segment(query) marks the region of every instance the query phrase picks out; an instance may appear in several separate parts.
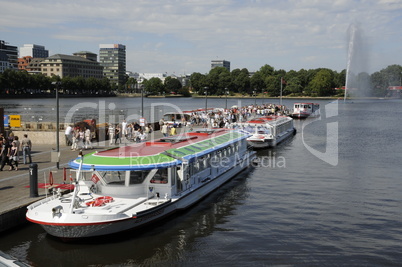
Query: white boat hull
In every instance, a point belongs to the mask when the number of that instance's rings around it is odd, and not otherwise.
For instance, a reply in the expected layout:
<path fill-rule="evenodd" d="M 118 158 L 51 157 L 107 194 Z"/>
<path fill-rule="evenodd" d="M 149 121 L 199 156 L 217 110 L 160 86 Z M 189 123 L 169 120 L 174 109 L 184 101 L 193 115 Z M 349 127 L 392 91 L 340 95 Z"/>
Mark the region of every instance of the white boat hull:
<path fill-rule="evenodd" d="M 288 131 L 284 132 L 279 136 L 275 138 L 269 138 L 267 137 L 262 139 L 260 138 L 252 138 L 252 137 L 247 139 L 248 145 L 252 147 L 252 148 L 259 149 L 274 147 L 284 141 L 288 138 L 295 134 L 296 129 L 289 129 Z"/>
<path fill-rule="evenodd" d="M 140 213 L 131 216 L 126 213 L 111 215 L 102 215 L 96 214 L 92 215 L 75 213 L 63 213 L 62 220 L 58 221 L 55 217 L 51 223 L 49 217 L 47 222 L 43 221 L 45 214 L 41 214 L 33 207 L 28 207 L 27 217 L 30 221 L 40 224 L 46 232 L 52 235 L 66 240 L 70 239 L 85 238 L 107 235 L 113 234 L 142 227 L 159 220 L 177 211 L 186 209 L 193 205 L 231 179 L 237 174 L 249 166 L 251 162 L 255 157 L 255 152 L 248 152 L 231 168 L 220 174 L 213 179 L 205 181 L 201 186 L 181 192 L 179 196 L 173 196 L 170 200 L 160 199 L 161 204 L 157 204 L 154 208 L 150 208 Z M 49 209 L 59 204 L 58 198 L 48 199 L 43 201 L 42 205 L 47 205 Z M 42 222 L 38 219 L 42 218 Z"/>

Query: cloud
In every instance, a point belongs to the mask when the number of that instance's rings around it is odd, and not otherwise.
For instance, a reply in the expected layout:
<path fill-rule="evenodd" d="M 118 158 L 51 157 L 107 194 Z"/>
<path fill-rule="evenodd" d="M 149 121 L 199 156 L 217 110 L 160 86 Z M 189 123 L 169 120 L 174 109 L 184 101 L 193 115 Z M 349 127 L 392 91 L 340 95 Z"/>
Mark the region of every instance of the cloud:
<path fill-rule="evenodd" d="M 343 69 L 346 50 L 346 32 L 349 25 L 355 21 L 361 24 L 372 47 L 380 47 L 382 42 L 400 42 L 401 28 L 402 1 L 393 0 L 326 0 L 242 1 L 228 0 L 220 1 L 204 0 L 194 0 L 112 1 L 99 0 L 95 2 L 87 0 L 58 1 L 40 0 L 35 2 L 24 0 L 18 1 L 0 0 L 0 32 L 3 38 L 23 40 L 18 34 L 33 38 L 34 34 L 39 34 L 44 45 L 58 43 L 62 50 L 63 42 L 69 43 L 64 48 L 66 53 L 73 53 L 68 50 L 82 45 L 82 50 L 98 51 L 98 43 L 124 43 L 127 48 L 127 61 L 130 68 L 140 71 L 141 68 L 175 70 L 194 67 L 191 71 L 205 72 L 209 70 L 209 61 L 217 56 L 231 61 L 233 66 L 245 67 L 255 71 L 265 63 L 283 69 L 318 68 L 323 64 L 335 70 Z M 143 60 L 140 66 L 136 60 L 148 55 L 148 61 Z M 393 54 L 401 50 L 395 46 Z M 33 43 L 29 39 L 21 43 Z M 71 46 L 72 41 L 78 44 Z M 323 63 L 324 58 L 329 61 Z"/>

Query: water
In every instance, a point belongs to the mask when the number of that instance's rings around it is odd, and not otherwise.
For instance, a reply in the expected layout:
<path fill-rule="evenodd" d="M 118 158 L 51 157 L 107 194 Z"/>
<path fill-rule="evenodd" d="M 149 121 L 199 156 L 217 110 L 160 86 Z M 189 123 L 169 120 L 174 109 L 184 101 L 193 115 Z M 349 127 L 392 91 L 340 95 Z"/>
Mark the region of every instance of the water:
<path fill-rule="evenodd" d="M 308 119 L 304 121 L 294 121 L 298 132 L 293 138 L 273 149 L 257 151 L 261 164 L 237 175 L 232 181 L 216 191 L 190 210 L 139 233 L 130 233 L 114 239 L 107 239 L 81 243 L 64 243 L 46 234 L 39 226 L 31 225 L 12 233 L 0 237 L 0 250 L 36 266 L 248 266 L 268 266 L 272 265 L 293 266 L 400 266 L 402 259 L 402 221 L 401 216 L 402 182 L 400 178 L 402 110 L 402 100 L 374 100 L 347 102 L 338 104 L 338 115 L 327 118 L 325 107 L 330 101 L 315 100 L 321 104 L 322 120 Z M 338 123 L 338 163 L 334 166 L 313 155 L 305 146 L 326 153 L 327 123 Z M 182 106 L 204 107 L 204 99 L 186 99 Z M 225 100 L 210 100 L 216 106 L 224 106 Z M 299 100 L 284 100 L 284 104 L 289 106 Z M 171 104 L 181 101 L 176 99 Z"/>

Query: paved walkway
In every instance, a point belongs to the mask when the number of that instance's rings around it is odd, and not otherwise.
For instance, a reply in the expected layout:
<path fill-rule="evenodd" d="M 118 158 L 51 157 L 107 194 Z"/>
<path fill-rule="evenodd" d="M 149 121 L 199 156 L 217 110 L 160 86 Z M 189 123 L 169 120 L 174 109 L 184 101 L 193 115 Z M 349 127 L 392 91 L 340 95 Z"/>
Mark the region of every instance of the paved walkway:
<path fill-rule="evenodd" d="M 30 197 L 29 178 L 29 164 L 22 164 L 22 158 L 21 156 L 18 171 L 9 171 L 7 165 L 0 173 L 0 216 L 5 213 L 28 205 L 46 196 L 46 191 L 43 187 L 38 189 L 39 197 Z M 56 150 L 54 145 L 37 145 L 33 144 L 32 161 L 38 165 L 38 183 L 43 183 L 48 182 L 50 171 L 52 172 L 55 184 L 63 184 L 63 168 L 66 168 L 67 178 L 66 183 L 69 183 L 70 171 L 68 164 L 68 162 L 78 156 L 79 151 L 73 151 L 63 143 L 60 146 L 60 154 L 59 169 L 56 168 L 56 163 L 51 161 L 51 152 Z M 94 143 L 94 148 L 89 150 L 83 150 L 83 154 L 98 150 L 103 150 L 111 147 L 115 147 L 116 145 L 110 145 L 108 141 L 98 143 Z M 162 137 L 161 131 L 155 131 L 148 136 L 148 140 L 157 139 Z M 125 139 L 122 139 L 122 144 L 116 144 L 121 146 L 130 144 L 131 142 Z"/>

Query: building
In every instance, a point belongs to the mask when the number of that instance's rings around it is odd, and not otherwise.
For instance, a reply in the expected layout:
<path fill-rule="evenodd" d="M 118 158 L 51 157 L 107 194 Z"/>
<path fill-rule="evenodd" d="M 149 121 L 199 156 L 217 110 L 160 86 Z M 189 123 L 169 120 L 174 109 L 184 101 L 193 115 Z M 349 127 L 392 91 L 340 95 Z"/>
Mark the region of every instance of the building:
<path fill-rule="evenodd" d="M 3 51 L 0 51 L 0 73 L 3 73 L 6 69 L 10 68 L 10 63 L 9 63 L 7 54 Z"/>
<path fill-rule="evenodd" d="M 7 56 L 8 57 L 9 67 L 7 68 L 17 69 L 18 67 L 18 49 L 16 46 L 12 46 L 8 45 L 8 43 L 2 40 L 0 40 L 0 52 L 4 52 Z"/>
<path fill-rule="evenodd" d="M 25 57 L 18 58 L 18 69 L 21 70 L 26 70 L 27 66 L 29 65 L 32 60 L 32 57 L 30 56 L 23 56 Z"/>
<path fill-rule="evenodd" d="M 97 54 L 87 51 L 79 51 L 81 52 L 77 52 L 72 55 L 77 56 L 93 61 L 97 62 L 95 61 L 97 61 Z"/>
<path fill-rule="evenodd" d="M 49 57 L 49 51 L 45 49 L 45 47 L 40 45 L 30 44 L 24 44 L 24 46 L 19 48 L 19 57 L 22 58 L 28 56 L 32 57 L 33 58 L 45 58 Z"/>
<path fill-rule="evenodd" d="M 88 78 L 92 77 L 100 79 L 104 78 L 103 73 L 103 67 L 95 60 L 91 60 L 81 56 L 67 55 L 60 54 L 56 54 L 49 57 L 45 59 L 40 63 L 42 75 L 43 74 L 50 77 L 53 76 L 59 76 L 62 78 L 67 76 L 72 77 L 76 77 L 81 76 L 84 78 Z"/>
<path fill-rule="evenodd" d="M 31 74 L 38 73 L 42 73 L 41 70 L 41 62 L 45 60 L 45 58 L 32 58 L 32 59 L 26 67 L 26 69 L 25 70 L 29 73 L 33 73 Z"/>
<path fill-rule="evenodd" d="M 225 67 L 230 73 L 230 61 L 222 60 L 211 60 L 211 69 L 215 68 L 216 67 Z"/>
<path fill-rule="evenodd" d="M 121 44 L 100 44 L 99 46 L 100 50 L 99 55 L 99 60 L 100 64 L 104 67 L 103 71 L 103 75 L 110 80 L 111 85 L 117 86 L 125 84 L 126 76 L 126 47 Z"/>

